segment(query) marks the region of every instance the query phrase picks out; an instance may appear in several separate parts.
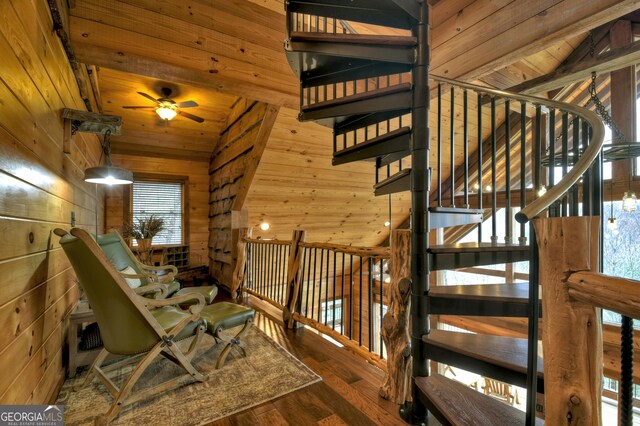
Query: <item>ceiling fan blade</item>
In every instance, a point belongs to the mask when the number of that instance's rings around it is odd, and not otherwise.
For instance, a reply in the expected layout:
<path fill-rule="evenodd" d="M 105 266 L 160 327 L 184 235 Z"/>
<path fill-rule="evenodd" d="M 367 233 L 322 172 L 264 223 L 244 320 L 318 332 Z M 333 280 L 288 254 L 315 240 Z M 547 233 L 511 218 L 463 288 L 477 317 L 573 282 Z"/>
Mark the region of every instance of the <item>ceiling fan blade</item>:
<path fill-rule="evenodd" d="M 200 106 L 194 101 L 190 100 L 188 101 L 180 102 L 176 104 L 176 107 L 181 108 L 187 108 L 196 107 Z"/>
<path fill-rule="evenodd" d="M 136 92 L 140 95 L 152 101 L 157 103 L 158 101 L 156 99 L 149 95 L 143 92 Z"/>
<path fill-rule="evenodd" d="M 124 106 L 121 108 L 130 109 L 154 109 L 158 107 L 156 106 Z"/>
<path fill-rule="evenodd" d="M 182 111 L 177 111 L 178 113 L 186 118 L 190 119 L 199 123 L 206 121 L 202 118 L 189 113 Z"/>

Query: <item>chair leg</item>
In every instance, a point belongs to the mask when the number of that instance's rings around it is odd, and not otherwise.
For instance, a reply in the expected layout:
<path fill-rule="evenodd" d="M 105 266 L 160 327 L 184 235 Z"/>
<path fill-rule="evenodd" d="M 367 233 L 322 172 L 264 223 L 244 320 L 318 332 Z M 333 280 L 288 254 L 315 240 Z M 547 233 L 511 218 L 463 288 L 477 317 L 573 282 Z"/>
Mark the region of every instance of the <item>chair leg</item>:
<path fill-rule="evenodd" d="M 203 374 L 197 370 L 195 368 L 192 364 L 190 360 L 182 352 L 181 350 L 174 345 L 169 348 L 173 354 L 178 360 L 185 370 L 196 380 L 200 382 L 206 381 L 208 377 Z"/>
<path fill-rule="evenodd" d="M 243 351 L 243 355 L 246 356 L 246 352 L 244 350 L 240 345 L 241 344 L 240 339 L 242 337 L 246 334 L 251 327 L 253 322 L 251 318 L 247 319 L 243 328 L 239 331 L 237 335 L 230 339 L 226 339 L 222 334 L 222 330 L 220 329 L 216 330 L 215 335 L 216 339 L 219 339 L 227 343 L 223 349 L 216 363 L 216 369 L 221 368 L 224 364 L 227 357 L 232 347 L 236 346 Z"/>
<path fill-rule="evenodd" d="M 100 367 L 105 360 L 109 353 L 106 349 L 103 348 L 94 361 L 91 366 L 88 372 L 86 377 L 84 378 L 80 384 L 73 386 L 73 391 L 78 391 L 87 386 L 91 383 L 93 379 L 96 375 L 96 369 L 100 368 Z"/>
<path fill-rule="evenodd" d="M 196 347 L 201 340 L 206 328 L 204 324 L 201 324 L 198 328 L 196 334 L 193 338 L 190 344 L 188 350 L 183 354 L 185 355 L 187 359 L 191 360 L 193 356 L 193 352 Z"/>
<path fill-rule="evenodd" d="M 122 406 L 125 399 L 127 398 L 135 384 L 146 369 L 159 354 L 163 350 L 162 342 L 159 342 L 149 351 L 134 369 L 121 388 L 111 407 L 107 413 L 99 418 L 97 422 L 108 424 L 117 416 Z"/>

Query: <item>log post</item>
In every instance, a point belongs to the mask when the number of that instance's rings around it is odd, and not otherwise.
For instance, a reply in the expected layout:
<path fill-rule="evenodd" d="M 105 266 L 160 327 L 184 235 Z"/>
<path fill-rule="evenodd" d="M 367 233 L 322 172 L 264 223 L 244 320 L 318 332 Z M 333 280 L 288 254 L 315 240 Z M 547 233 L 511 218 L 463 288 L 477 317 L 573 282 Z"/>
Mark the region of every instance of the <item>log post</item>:
<path fill-rule="evenodd" d="M 298 299 L 302 280 L 302 263 L 303 247 L 299 244 L 305 240 L 306 231 L 301 230 L 294 230 L 292 235 L 291 246 L 287 264 L 287 281 L 285 305 L 283 309 L 283 322 L 290 328 L 294 327 L 295 321 L 291 315 L 295 310 L 298 303 Z"/>
<path fill-rule="evenodd" d="M 242 288 L 244 284 L 244 280 L 247 260 L 246 253 L 246 244 L 245 239 L 251 238 L 252 232 L 252 228 L 241 228 L 239 231 L 237 246 L 237 255 L 236 262 L 232 278 L 232 282 L 230 291 L 232 299 L 237 299 L 238 297 L 242 297 Z"/>
<path fill-rule="evenodd" d="M 543 334 L 545 397 L 545 423 L 553 425 L 601 425 L 601 390 L 603 369 L 602 360 L 602 332 L 600 320 L 600 309 L 570 297 L 567 284 L 568 278 L 573 272 L 598 270 L 599 217 L 565 217 L 561 218 L 539 218 L 533 220 L 538 243 L 540 266 L 540 284 L 542 288 Z"/>
<path fill-rule="evenodd" d="M 391 278 L 388 310 L 382 321 L 382 335 L 387 351 L 387 370 L 383 384 L 379 391 L 380 396 L 399 404 L 411 401 L 411 381 L 412 365 L 410 331 L 409 326 L 410 322 L 411 270 L 411 230 L 396 230 L 392 232 L 391 245 Z"/>

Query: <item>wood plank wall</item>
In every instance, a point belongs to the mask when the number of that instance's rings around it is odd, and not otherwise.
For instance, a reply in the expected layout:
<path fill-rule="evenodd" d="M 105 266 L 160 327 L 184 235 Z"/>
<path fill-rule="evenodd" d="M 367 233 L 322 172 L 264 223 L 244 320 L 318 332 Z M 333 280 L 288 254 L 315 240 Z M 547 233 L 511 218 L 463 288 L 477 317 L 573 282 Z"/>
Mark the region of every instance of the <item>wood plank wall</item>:
<path fill-rule="evenodd" d="M 44 404 L 53 400 L 64 377 L 63 349 L 66 330 L 66 319 L 78 296 L 78 288 L 73 271 L 52 230 L 57 227 L 69 229 L 72 212 L 75 216 L 76 225 L 94 231 L 96 222 L 96 208 L 102 216 L 102 205 L 97 203 L 95 186 L 82 182 L 83 170 L 88 166 L 97 164 L 101 147 L 94 135 L 75 135 L 70 154 L 63 154 L 63 124 L 61 113 L 62 108 L 85 109 L 74 77 L 60 42 L 55 34 L 47 2 L 22 0 L 0 0 L 0 55 L 2 62 L 0 73 L 0 321 L 3 325 L 0 335 L 0 404 Z"/>
<path fill-rule="evenodd" d="M 241 211 L 252 180 L 277 114 L 278 109 L 265 103 L 239 98 L 232 108 L 219 142 L 212 155 L 209 170 L 210 195 L 209 200 L 209 262 L 211 275 L 223 286 L 230 287 L 232 278 L 237 240 L 237 229 L 246 225 L 246 219 Z"/>
<path fill-rule="evenodd" d="M 190 266 L 207 265 L 207 245 L 209 237 L 208 227 L 209 195 L 209 186 L 208 165 L 207 161 L 195 161 L 175 159 L 145 157 L 117 154 L 112 154 L 112 160 L 115 165 L 126 168 L 136 173 L 146 173 L 162 175 L 169 179 L 171 175 L 180 176 L 188 176 L 188 227 L 189 231 L 188 240 L 190 247 Z M 115 186 L 107 191 L 105 202 L 106 216 L 106 230 L 114 228 L 120 232 L 123 224 L 128 220 L 124 212 L 124 191 L 130 191 L 130 186 Z"/>

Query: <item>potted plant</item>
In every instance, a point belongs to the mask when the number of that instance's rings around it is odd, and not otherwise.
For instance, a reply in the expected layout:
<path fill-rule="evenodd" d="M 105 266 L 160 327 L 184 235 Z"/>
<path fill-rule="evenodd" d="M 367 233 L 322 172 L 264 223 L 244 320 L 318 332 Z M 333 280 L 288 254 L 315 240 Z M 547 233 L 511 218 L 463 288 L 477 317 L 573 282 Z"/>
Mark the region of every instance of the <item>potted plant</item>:
<path fill-rule="evenodd" d="M 152 214 L 146 217 L 136 219 L 136 221 L 125 224 L 123 228 L 123 235 L 127 238 L 132 238 L 136 239 L 138 247 L 141 252 L 148 252 L 151 248 L 153 237 L 165 229 L 164 223 L 164 219 L 158 216 Z"/>

